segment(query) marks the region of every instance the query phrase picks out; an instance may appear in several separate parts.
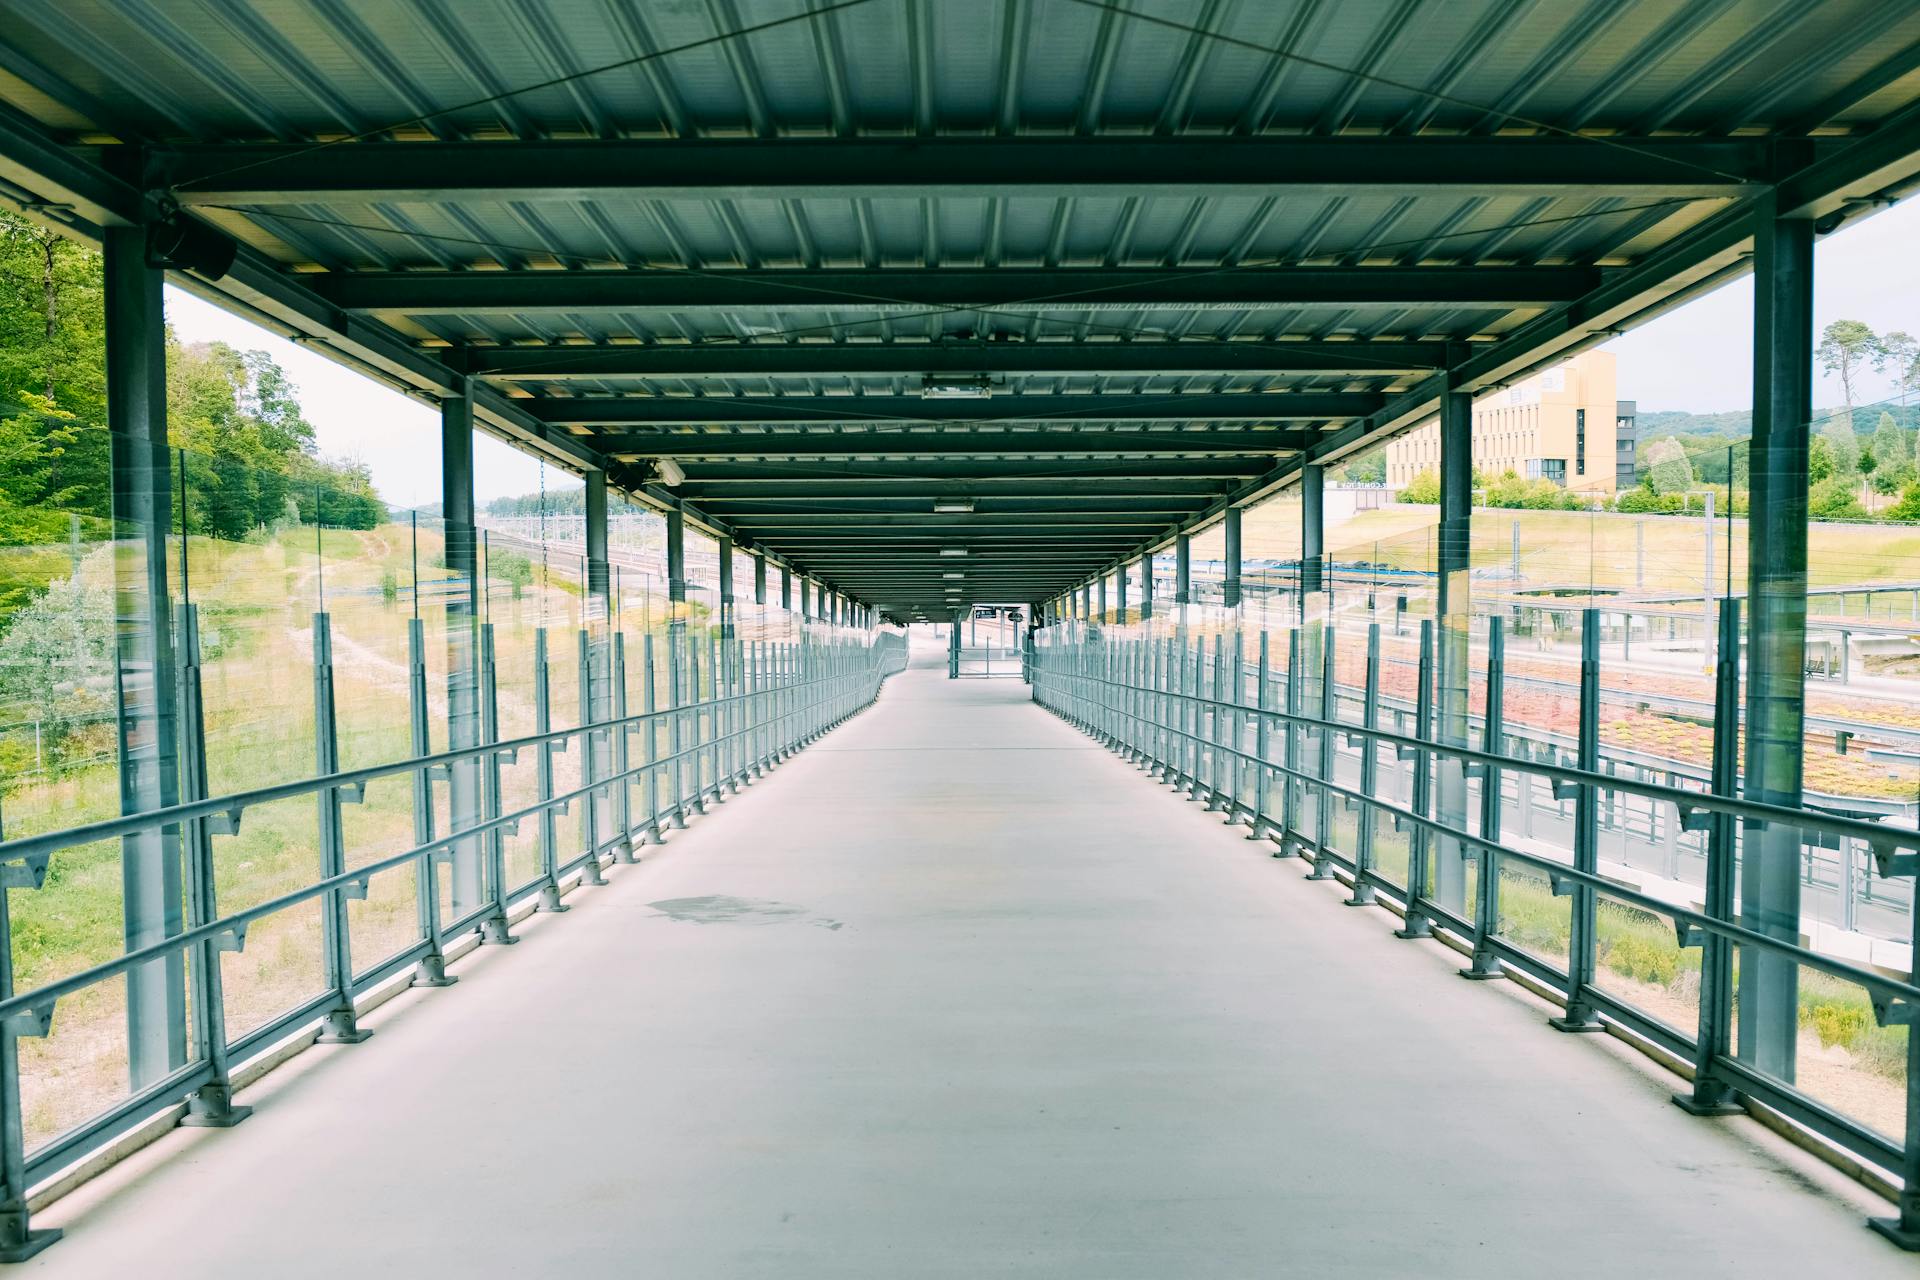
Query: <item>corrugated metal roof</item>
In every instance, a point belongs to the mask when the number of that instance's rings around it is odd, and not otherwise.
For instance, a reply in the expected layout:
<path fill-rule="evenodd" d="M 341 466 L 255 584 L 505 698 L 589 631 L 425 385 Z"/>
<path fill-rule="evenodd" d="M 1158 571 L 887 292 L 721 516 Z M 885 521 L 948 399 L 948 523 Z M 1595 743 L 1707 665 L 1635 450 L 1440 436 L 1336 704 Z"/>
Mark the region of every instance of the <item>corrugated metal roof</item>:
<path fill-rule="evenodd" d="M 1766 188 L 1801 183 L 1824 209 L 1912 182 L 1912 166 L 1847 162 L 1874 146 L 1904 158 L 1920 91 L 1920 6 L 1876 0 L 1033 0 L 736 0 L 667 4 L 619 0 L 8 0 L 0 45 L 0 99 L 57 141 L 140 147 L 147 185 L 233 235 L 285 278 L 222 288 L 254 306 L 261 287 L 287 292 L 289 326 L 339 308 L 367 333 L 477 373 L 533 409 L 575 397 L 682 397 L 775 404 L 901 402 L 920 386 L 910 349 L 943 377 L 972 361 L 1008 396 L 1167 393 L 1164 430 L 1184 429 L 1180 393 L 1372 394 L 1388 408 L 1314 424 L 1328 450 L 1404 427 L 1443 364 L 1467 387 L 1510 376 L 1743 268 L 1736 218 Z M 1295 451 L 1275 448 L 1255 473 L 1192 497 L 1189 519 L 1283 479 Z M 990 272 L 1074 273 L 1072 289 L 996 290 Z M 591 450 L 641 458 L 630 431 L 585 426 Z M 1565 268 L 1494 297 L 1493 268 Z M 1377 267 L 1425 272 L 1403 298 L 1377 286 Z M 949 302 L 956 271 L 989 272 L 978 292 Z M 1441 267 L 1477 269 L 1477 288 L 1442 279 Z M 1141 297 L 1158 272 L 1179 300 Z M 1246 349 L 1273 353 L 1273 372 L 1248 365 Z M 717 501 L 732 479 L 690 488 Z"/>

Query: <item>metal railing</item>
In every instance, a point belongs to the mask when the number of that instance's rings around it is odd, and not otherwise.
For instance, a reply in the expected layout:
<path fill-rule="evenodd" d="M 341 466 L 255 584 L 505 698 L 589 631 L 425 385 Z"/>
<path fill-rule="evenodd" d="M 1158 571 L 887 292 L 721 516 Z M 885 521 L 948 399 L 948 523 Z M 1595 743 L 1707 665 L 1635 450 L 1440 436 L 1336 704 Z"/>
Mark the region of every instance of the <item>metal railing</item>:
<path fill-rule="evenodd" d="M 182 804 L 0 842 L 0 887 L 38 890 L 54 855 L 95 842 L 160 832 L 181 843 L 185 872 L 183 927 L 171 935 L 25 992 L 13 990 L 13 937 L 6 892 L 0 888 L 0 1262 L 29 1258 L 60 1234 L 29 1226 L 30 1191 L 149 1120 L 184 1106 L 182 1123 L 213 1128 L 235 1124 L 250 1111 L 232 1101 L 234 1070 L 302 1033 L 340 1044 L 362 1040 L 357 1001 L 412 968 L 415 986 L 447 986 L 446 946 L 471 934 L 491 944 L 511 943 L 510 919 L 521 906 L 560 911 L 563 880 L 601 885 L 604 862 L 637 862 L 635 848 L 720 802 L 874 700 L 884 679 L 906 666 L 905 637 L 891 632 L 810 636 L 785 644 L 710 633 L 701 645 L 678 623 L 664 634 L 664 680 L 656 684 L 655 636 L 642 637 L 643 710 L 627 711 L 625 636 L 579 632 L 582 724 L 551 727 L 546 631 L 535 632 L 535 733 L 500 738 L 492 624 L 475 626 L 478 744 L 431 752 L 427 666 L 421 622 L 410 622 L 412 756 L 363 768 L 339 768 L 329 615 L 314 614 L 316 776 L 232 794 L 208 796 L 196 610 L 188 604 L 178 610 Z M 29 1150 L 22 1109 L 19 1038 L 49 1036 L 60 1002 L 157 964 L 181 965 L 190 1013 L 186 1061 L 116 1104 Z M 309 996 L 238 1038 L 227 1034 L 220 956 L 243 949 L 251 926 L 311 902 L 320 908 L 322 969 Z M 237 835 L 247 811 L 310 795 L 318 807 L 317 877 L 245 910 L 221 913 L 219 837 Z M 364 967 L 356 967 L 347 903 L 366 898 L 376 878 L 406 871 L 416 876 L 416 923 L 410 943 Z M 403 851 L 353 864 L 341 807 L 365 800 L 369 784 L 391 777 L 411 781 L 414 843 Z M 528 818 L 540 824 L 538 870 L 517 883 L 508 873 L 503 843 Z M 507 809 L 500 772 L 533 752 L 538 800 Z M 467 900 L 453 896 L 454 920 L 441 921 L 440 868 L 474 876 Z M 580 785 L 557 788 L 553 760 L 578 740 L 582 758 Z M 564 850 L 554 819 L 580 803 L 581 847 Z M 452 830 L 436 835 L 435 784 L 445 782 Z M 468 786 L 467 814 L 452 792 Z"/>
<path fill-rule="evenodd" d="M 1554 1026 L 1575 1032 L 1618 1027 L 1683 1069 L 1693 1085 L 1674 1100 L 1697 1114 L 1723 1114 L 1754 1102 L 1899 1180 L 1898 1217 L 1873 1224 L 1905 1248 L 1920 1248 L 1920 1036 L 1905 1037 L 1904 1136 L 1893 1138 L 1735 1052 L 1735 956 L 1774 958 L 1861 987 L 1878 1026 L 1913 1026 L 1920 993 L 1913 981 L 1829 955 L 1743 923 L 1735 889 L 1742 833 L 1775 824 L 1812 837 L 1864 843 L 1882 876 L 1912 877 L 1920 866 L 1920 830 L 1805 809 L 1776 807 L 1738 797 L 1739 645 L 1724 641 L 1716 677 L 1714 759 L 1704 792 L 1601 771 L 1599 628 L 1592 610 L 1584 627 L 1574 758 L 1515 754 L 1504 724 L 1504 646 L 1501 619 L 1491 618 L 1480 667 L 1469 671 L 1466 621 L 1421 620 L 1411 733 L 1382 728 L 1381 625 L 1367 623 L 1360 721 L 1340 718 L 1337 679 L 1341 629 L 1321 621 L 1279 633 L 1287 654 L 1283 680 L 1270 662 L 1273 636 L 1259 632 L 1257 660 L 1244 660 L 1245 635 L 1224 629 L 1198 635 L 1180 627 L 1105 634 L 1073 621 L 1040 632 L 1033 657 L 1033 698 L 1179 791 L 1251 829 L 1249 839 L 1279 842 L 1275 857 L 1305 856 L 1316 879 L 1340 878 L 1351 886 L 1352 906 L 1391 900 L 1405 921 L 1397 936 L 1423 939 L 1441 930 L 1472 956 L 1465 977 L 1521 976 L 1565 1005 Z M 1600 874 L 1599 808 L 1604 795 L 1672 807 L 1680 829 L 1706 835 L 1706 865 L 1699 906 L 1653 896 Z M 1672 923 L 1675 948 L 1701 950 L 1697 1019 L 1691 1029 L 1675 1026 L 1599 980 L 1599 903 Z M 1507 777 L 1537 780 L 1574 805 L 1569 848 L 1547 849 L 1502 838 L 1501 817 Z M 1565 960 L 1510 935 L 1502 904 L 1524 879 L 1568 900 Z M 1381 868 L 1381 821 L 1406 838 L 1406 873 L 1398 880 Z M 1484 682 L 1477 749 L 1466 744 L 1470 680 Z M 1340 782 L 1334 756 L 1340 740 L 1361 754 L 1351 782 Z M 1738 601 L 1722 605 L 1722 637 L 1738 639 Z M 1335 803 L 1355 814 L 1350 838 L 1337 829 Z M 1451 640 L 1452 662 L 1436 650 Z"/>

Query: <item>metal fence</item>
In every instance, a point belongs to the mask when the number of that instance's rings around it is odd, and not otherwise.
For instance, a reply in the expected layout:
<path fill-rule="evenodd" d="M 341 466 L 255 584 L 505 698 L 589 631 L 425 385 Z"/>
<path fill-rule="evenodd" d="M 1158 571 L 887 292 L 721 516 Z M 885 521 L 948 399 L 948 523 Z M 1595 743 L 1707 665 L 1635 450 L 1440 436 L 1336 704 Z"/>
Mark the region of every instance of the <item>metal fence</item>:
<path fill-rule="evenodd" d="M 1276 632 L 1155 625 L 1108 633 L 1073 621 L 1041 630 L 1034 651 L 1033 698 L 1162 781 L 1276 846 L 1274 856 L 1307 858 L 1313 878 L 1345 881 L 1351 905 L 1384 904 L 1403 915 L 1400 938 L 1443 936 L 1472 957 L 1463 977 L 1516 977 L 1565 1007 L 1553 1025 L 1567 1031 L 1619 1029 L 1693 1081 L 1675 1101 L 1699 1115 L 1758 1109 L 1781 1117 L 1881 1171 L 1899 1188 L 1899 1217 L 1874 1224 L 1905 1247 L 1920 1247 L 1920 1042 L 1908 1033 L 1920 1000 L 1910 969 L 1920 946 L 1920 912 L 1903 911 L 1909 935 L 1904 966 L 1859 963 L 1803 945 L 1793 924 L 1758 927 L 1740 911 L 1741 854 L 1761 855 L 1760 831 L 1787 829 L 1812 867 L 1819 847 L 1866 850 L 1873 876 L 1911 881 L 1920 862 L 1920 832 L 1900 825 L 1738 799 L 1738 602 L 1722 604 L 1711 766 L 1700 779 L 1661 781 L 1653 771 L 1610 772 L 1602 753 L 1600 617 L 1586 611 L 1576 695 L 1528 724 L 1508 723 L 1509 698 L 1524 682 L 1509 678 L 1502 618 L 1485 619 L 1477 646 L 1468 619 L 1425 619 L 1403 640 L 1377 622 L 1314 621 Z M 1736 985 L 1767 964 L 1792 966 L 1804 1037 L 1810 992 L 1821 1045 L 1842 1019 L 1865 1021 L 1885 1034 L 1883 1071 L 1857 1090 L 1760 1066 L 1737 1039 L 1767 1008 L 1736 1009 Z M 1603 863 L 1604 833 L 1651 825 L 1661 843 L 1683 834 L 1699 848 L 1698 879 L 1683 892 L 1656 893 L 1624 882 Z M 1564 820 L 1510 829 L 1544 794 Z"/>
<path fill-rule="evenodd" d="M 190 603 L 177 607 L 182 804 L 0 843 L 0 886 L 39 890 L 55 855 L 100 842 L 152 835 L 184 854 L 183 917 L 168 935 L 29 991 L 13 991 L 15 934 L 0 890 L 0 1261 L 30 1257 L 59 1233 L 29 1228 L 30 1190 L 158 1115 L 177 1110 L 188 1125 L 231 1126 L 249 1112 L 231 1100 L 235 1069 L 304 1033 L 337 1043 L 366 1038 L 356 1019 L 364 997 L 409 973 L 415 986 L 447 986 L 446 948 L 470 935 L 490 944 L 513 943 L 512 921 L 523 907 L 560 911 L 562 883 L 601 884 L 604 864 L 637 861 L 636 851 L 774 767 L 875 698 L 884 678 L 906 666 L 906 641 L 899 633 L 807 630 L 789 642 L 745 638 L 729 627 L 695 630 L 678 622 L 628 652 L 625 637 L 603 627 L 566 636 L 577 651 L 579 725 L 554 728 L 548 632 L 536 632 L 531 677 L 535 732 L 502 738 L 492 624 L 475 626 L 479 743 L 434 752 L 428 652 L 419 618 L 409 623 L 411 755 L 371 767 L 340 768 L 331 620 L 325 610 L 312 617 L 316 776 L 248 791 L 208 796 L 197 610 Z M 159 971 L 185 991 L 184 1039 L 177 1068 L 57 1135 L 31 1146 L 21 1101 L 21 1037 L 48 1037 L 60 1005 Z M 318 853 L 311 881 L 242 910 L 221 912 L 222 838 L 237 835 L 249 812 L 304 798 L 317 807 Z M 303 999 L 232 1035 L 221 962 L 243 950 L 251 928 L 302 910 L 318 910 L 321 947 Z M 414 880 L 412 923 L 397 948 L 360 958 L 351 907 L 394 876 Z M 345 816 L 380 785 L 411 788 L 412 833 L 397 853 L 357 847 Z M 510 863 L 505 841 L 534 823 L 537 856 Z M 529 764 L 531 788 L 504 786 L 502 771 Z M 627 707 L 629 662 L 637 664 L 642 707 Z M 579 762 L 564 781 L 555 764 L 570 751 Z"/>

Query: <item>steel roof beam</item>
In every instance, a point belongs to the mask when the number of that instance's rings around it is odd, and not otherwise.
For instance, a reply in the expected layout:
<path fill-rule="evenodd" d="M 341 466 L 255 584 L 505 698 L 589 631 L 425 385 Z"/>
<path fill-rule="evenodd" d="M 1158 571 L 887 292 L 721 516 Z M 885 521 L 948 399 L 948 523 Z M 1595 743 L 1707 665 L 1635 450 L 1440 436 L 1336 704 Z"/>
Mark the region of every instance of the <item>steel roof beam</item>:
<path fill-rule="evenodd" d="M 1216 269 L 1092 268 L 936 268 L 736 270 L 552 270 L 342 273 L 317 279 L 317 287 L 343 309 L 429 315 L 500 313 L 549 316 L 598 311 L 722 311 L 987 309 L 1045 311 L 1109 308 L 1241 309 L 1280 306 L 1470 306 L 1506 309 L 1563 303 L 1593 288 L 1601 274 L 1592 268 L 1557 266 L 1287 266 Z"/>
<path fill-rule="evenodd" d="M 1199 431 L 967 432 L 963 431 L 824 433 L 637 433 L 603 437 L 603 448 L 617 461 L 637 461 L 644 458 L 859 457 L 968 459 L 978 456 L 1044 455 L 1261 454 L 1291 453 L 1309 447 L 1322 437 L 1315 432 L 1215 430 Z"/>
<path fill-rule="evenodd" d="M 985 516 L 1047 514 L 1081 516 L 1159 514 L 1170 518 L 1188 512 L 1216 491 L 1210 491 L 1199 498 L 1172 495 L 1092 494 L 1073 496 L 971 499 L 974 514 Z M 928 513 L 940 496 L 936 489 L 910 496 L 864 497 L 837 496 L 808 499 L 737 498 L 718 501 L 703 497 L 701 505 L 723 510 L 727 519 L 736 523 L 788 514 L 856 519 L 868 513 Z"/>
<path fill-rule="evenodd" d="M 715 486 L 747 485 L 774 496 L 791 486 L 827 483 L 860 487 L 932 484 L 942 488 L 1030 481 L 1047 485 L 1100 486 L 1162 479 L 1199 480 L 1230 484 L 1263 473 L 1270 464 L 1264 457 L 1237 456 L 1192 458 L 1146 456 L 1090 459 L 1066 458 L 959 458 L 945 457 L 899 457 L 879 464 L 841 459 L 824 459 L 790 463 L 703 461 L 687 464 L 689 479 L 685 487 L 689 495 L 710 493 Z"/>
<path fill-rule="evenodd" d="M 449 364 L 490 379 L 539 381 L 636 377 L 663 380 L 707 378 L 957 376 L 984 374 L 1082 374 L 1187 375 L 1228 372 L 1252 376 L 1340 374 L 1385 376 L 1429 372 L 1444 366 L 1444 343 L 1378 340 L 1342 342 L 1162 342 L 822 343 L 562 346 L 530 348 L 466 348 L 447 354 Z"/>
<path fill-rule="evenodd" d="M 467 201 L 732 200 L 839 198 L 1040 197 L 1273 196 L 1356 193 L 1526 196 L 1549 193 L 1581 197 L 1738 195 L 1777 176 L 1764 138 L 1652 137 L 1614 148 L 1578 138 L 1493 136 L 1179 137 L 1156 138 L 676 139 L 359 143 L 320 147 L 307 143 L 183 144 L 148 152 L 147 186 L 168 189 L 182 205 L 275 206 L 326 202 L 423 204 Z"/>
<path fill-rule="evenodd" d="M 1376 392 L 1284 392 L 1273 393 L 996 395 L 989 398 L 932 400 L 915 395 L 732 397 L 534 397 L 512 401 L 540 422 L 569 426 L 635 426 L 719 424 L 798 425 L 909 423 L 933 425 L 1033 421 L 1078 422 L 1312 421 L 1361 418 L 1380 410 L 1386 399 Z"/>

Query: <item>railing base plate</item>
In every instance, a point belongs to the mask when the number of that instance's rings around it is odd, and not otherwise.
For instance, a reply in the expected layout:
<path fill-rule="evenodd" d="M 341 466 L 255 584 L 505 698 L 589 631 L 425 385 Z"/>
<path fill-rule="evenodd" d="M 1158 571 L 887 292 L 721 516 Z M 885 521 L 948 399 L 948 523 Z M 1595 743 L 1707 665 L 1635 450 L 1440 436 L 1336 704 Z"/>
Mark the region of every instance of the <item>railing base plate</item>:
<path fill-rule="evenodd" d="M 1583 1018 L 1562 1017 L 1548 1018 L 1547 1023 L 1555 1029 L 1570 1034 L 1587 1034 L 1604 1032 L 1606 1026 L 1598 1018 L 1590 1016 Z"/>
<path fill-rule="evenodd" d="M 0 1263 L 14 1263 L 29 1260 L 63 1237 L 62 1230 L 55 1228 L 29 1230 L 23 1238 L 0 1246 Z"/>
<path fill-rule="evenodd" d="M 1670 1098 L 1675 1105 L 1690 1115 L 1698 1117 L 1716 1117 L 1745 1115 L 1747 1109 L 1735 1102 L 1703 1102 L 1690 1093 L 1676 1093 Z"/>
<path fill-rule="evenodd" d="M 1904 1226 L 1900 1218 L 1875 1218 L 1868 1221 L 1869 1227 L 1902 1249 L 1911 1252 L 1920 1252 L 1920 1230 Z"/>

